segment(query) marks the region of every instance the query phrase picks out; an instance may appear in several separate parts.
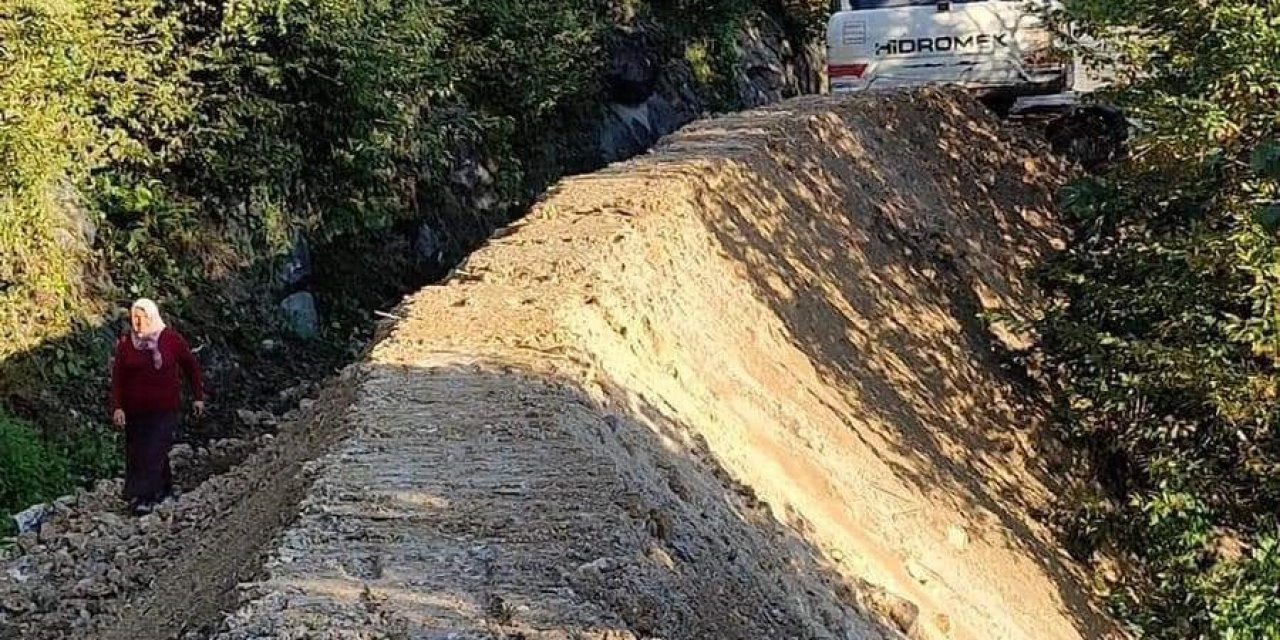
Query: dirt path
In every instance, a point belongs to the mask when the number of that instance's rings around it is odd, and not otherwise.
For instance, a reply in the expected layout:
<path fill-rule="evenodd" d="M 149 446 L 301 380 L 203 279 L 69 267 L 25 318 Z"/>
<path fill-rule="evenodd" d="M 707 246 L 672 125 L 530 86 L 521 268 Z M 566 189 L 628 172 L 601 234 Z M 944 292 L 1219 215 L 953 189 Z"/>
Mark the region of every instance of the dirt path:
<path fill-rule="evenodd" d="M 123 517 L 119 481 L 106 482 L 60 506 L 54 518 L 43 526 L 39 536 L 22 538 L 18 550 L 25 553 L 7 563 L 0 577 L 0 640 L 134 640 L 142 638 L 204 637 L 240 599 L 236 586 L 259 575 L 262 558 L 285 525 L 293 519 L 310 478 L 304 466 L 329 448 L 347 430 L 345 421 L 357 383 L 357 369 L 350 368 L 328 385 L 319 402 L 304 400 L 306 407 L 296 420 L 282 425 L 278 436 L 259 438 L 257 449 L 229 472 L 212 477 L 151 515 L 138 519 Z"/>
<path fill-rule="evenodd" d="M 979 314 L 996 309 L 1023 319 L 1036 312 L 1036 297 L 1022 272 L 1059 241 L 1051 197 L 1064 172 L 1041 147 L 1006 131 L 968 99 L 927 92 L 843 101 L 811 98 L 690 126 L 645 157 L 560 183 L 526 219 L 499 234 L 444 283 L 414 295 L 356 375 L 337 385 L 304 421 L 228 476 L 213 479 L 159 521 L 117 541 L 161 546 L 111 594 L 79 593 L 80 576 L 119 567 L 119 559 L 84 568 L 84 526 L 73 538 L 57 527 L 32 546 L 26 582 L 0 590 L 10 625 L 67 631 L 42 637 L 173 637 L 231 613 L 216 638 L 862 638 L 1071 640 L 1120 636 L 1089 596 L 1081 574 L 1033 516 L 1056 490 L 1035 449 L 1043 410 L 1002 368 L 1002 356 L 1020 337 L 988 327 Z M 234 584 L 256 574 L 262 578 L 237 594 Z"/>
<path fill-rule="evenodd" d="M 270 637 L 284 630 L 302 637 L 602 638 L 692 637 L 713 638 L 874 638 L 880 635 L 834 597 L 820 570 L 805 576 L 797 570 L 814 563 L 799 544 L 788 549 L 785 532 L 724 488 L 684 454 L 665 456 L 653 433 L 616 414 L 601 414 L 586 396 L 550 379 L 489 370 L 448 359 L 427 366 L 379 368 L 363 390 L 356 434 L 325 461 L 300 521 L 287 532 L 262 598 L 239 611 L 222 640 Z"/>

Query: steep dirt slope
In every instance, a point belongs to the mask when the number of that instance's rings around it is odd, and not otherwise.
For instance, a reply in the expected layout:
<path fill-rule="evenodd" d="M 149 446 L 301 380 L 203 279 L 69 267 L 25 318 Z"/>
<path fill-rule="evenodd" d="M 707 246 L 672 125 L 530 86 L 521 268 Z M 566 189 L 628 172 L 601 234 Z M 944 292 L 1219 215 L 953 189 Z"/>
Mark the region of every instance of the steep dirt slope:
<path fill-rule="evenodd" d="M 346 441 L 320 460 L 299 521 L 286 531 L 262 581 L 218 637 L 611 638 L 866 638 L 904 633 L 917 638 L 1102 638 L 1115 632 L 1085 597 L 1080 577 L 1030 515 L 1051 493 L 1030 446 L 1042 414 L 1001 371 L 999 351 L 1013 336 L 991 336 L 977 314 L 996 308 L 1024 317 L 1035 303 L 1021 271 L 1057 241 L 1049 197 L 1062 168 L 1046 160 L 1044 148 L 1013 138 L 967 99 L 931 92 L 844 101 L 813 98 L 692 125 L 643 158 L 561 183 L 523 222 L 492 240 L 444 284 L 418 293 L 366 365 Z"/>

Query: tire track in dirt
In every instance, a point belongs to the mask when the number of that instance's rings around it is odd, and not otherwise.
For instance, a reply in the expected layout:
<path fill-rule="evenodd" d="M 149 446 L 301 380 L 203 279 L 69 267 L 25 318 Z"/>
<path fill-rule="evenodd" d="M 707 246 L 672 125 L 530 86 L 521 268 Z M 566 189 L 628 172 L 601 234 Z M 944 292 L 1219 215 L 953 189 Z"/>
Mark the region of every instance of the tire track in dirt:
<path fill-rule="evenodd" d="M 587 396 L 551 378 L 443 360 L 431 366 L 380 367 L 363 389 L 355 434 L 321 464 L 324 468 L 310 493 L 301 519 L 285 536 L 260 597 L 238 613 L 219 640 L 282 637 L 428 637 L 475 638 L 820 637 L 873 638 L 880 635 L 853 610 L 809 593 L 832 590 L 815 563 L 795 550 L 794 560 L 811 564 L 812 575 L 794 573 L 777 564 L 790 553 L 759 532 L 769 525 L 780 540 L 787 535 L 757 507 L 751 524 L 720 498 L 724 489 L 692 460 L 664 459 L 649 430 L 626 416 L 601 412 Z M 748 512 L 743 496 L 730 498 Z"/>

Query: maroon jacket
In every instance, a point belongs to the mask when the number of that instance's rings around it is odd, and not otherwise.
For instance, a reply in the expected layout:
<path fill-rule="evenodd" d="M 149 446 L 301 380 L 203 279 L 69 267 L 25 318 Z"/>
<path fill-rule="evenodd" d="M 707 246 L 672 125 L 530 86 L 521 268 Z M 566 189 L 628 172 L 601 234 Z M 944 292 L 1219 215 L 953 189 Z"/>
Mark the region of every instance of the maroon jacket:
<path fill-rule="evenodd" d="M 185 372 L 192 388 L 195 400 L 204 400 L 204 392 L 200 367 L 186 340 L 172 328 L 165 328 L 159 337 L 158 347 L 163 359 L 161 369 L 155 369 L 150 353 L 135 348 L 128 334 L 122 336 L 117 344 L 112 372 L 112 409 L 123 409 L 126 414 L 172 412 L 180 411 L 182 384 L 181 373 Z"/>

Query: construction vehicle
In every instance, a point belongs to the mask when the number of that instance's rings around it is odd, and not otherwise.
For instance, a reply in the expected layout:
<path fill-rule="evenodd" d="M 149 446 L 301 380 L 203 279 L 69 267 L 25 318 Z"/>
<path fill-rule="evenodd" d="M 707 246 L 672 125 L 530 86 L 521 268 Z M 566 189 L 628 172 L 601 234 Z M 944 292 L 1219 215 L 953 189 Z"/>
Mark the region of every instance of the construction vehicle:
<path fill-rule="evenodd" d="M 1080 97 L 1106 84 L 1112 70 L 1085 64 L 1078 47 L 1064 47 L 1048 17 L 1062 5 L 1056 0 L 834 0 L 827 35 L 829 92 L 839 94 L 930 85 L 952 85 L 970 90 L 1001 117 L 1023 113 L 1051 114 L 1045 130 L 1055 148 L 1092 169 L 1104 166 L 1122 154 L 1131 125 L 1118 110 L 1105 106 L 1082 104 Z"/>

